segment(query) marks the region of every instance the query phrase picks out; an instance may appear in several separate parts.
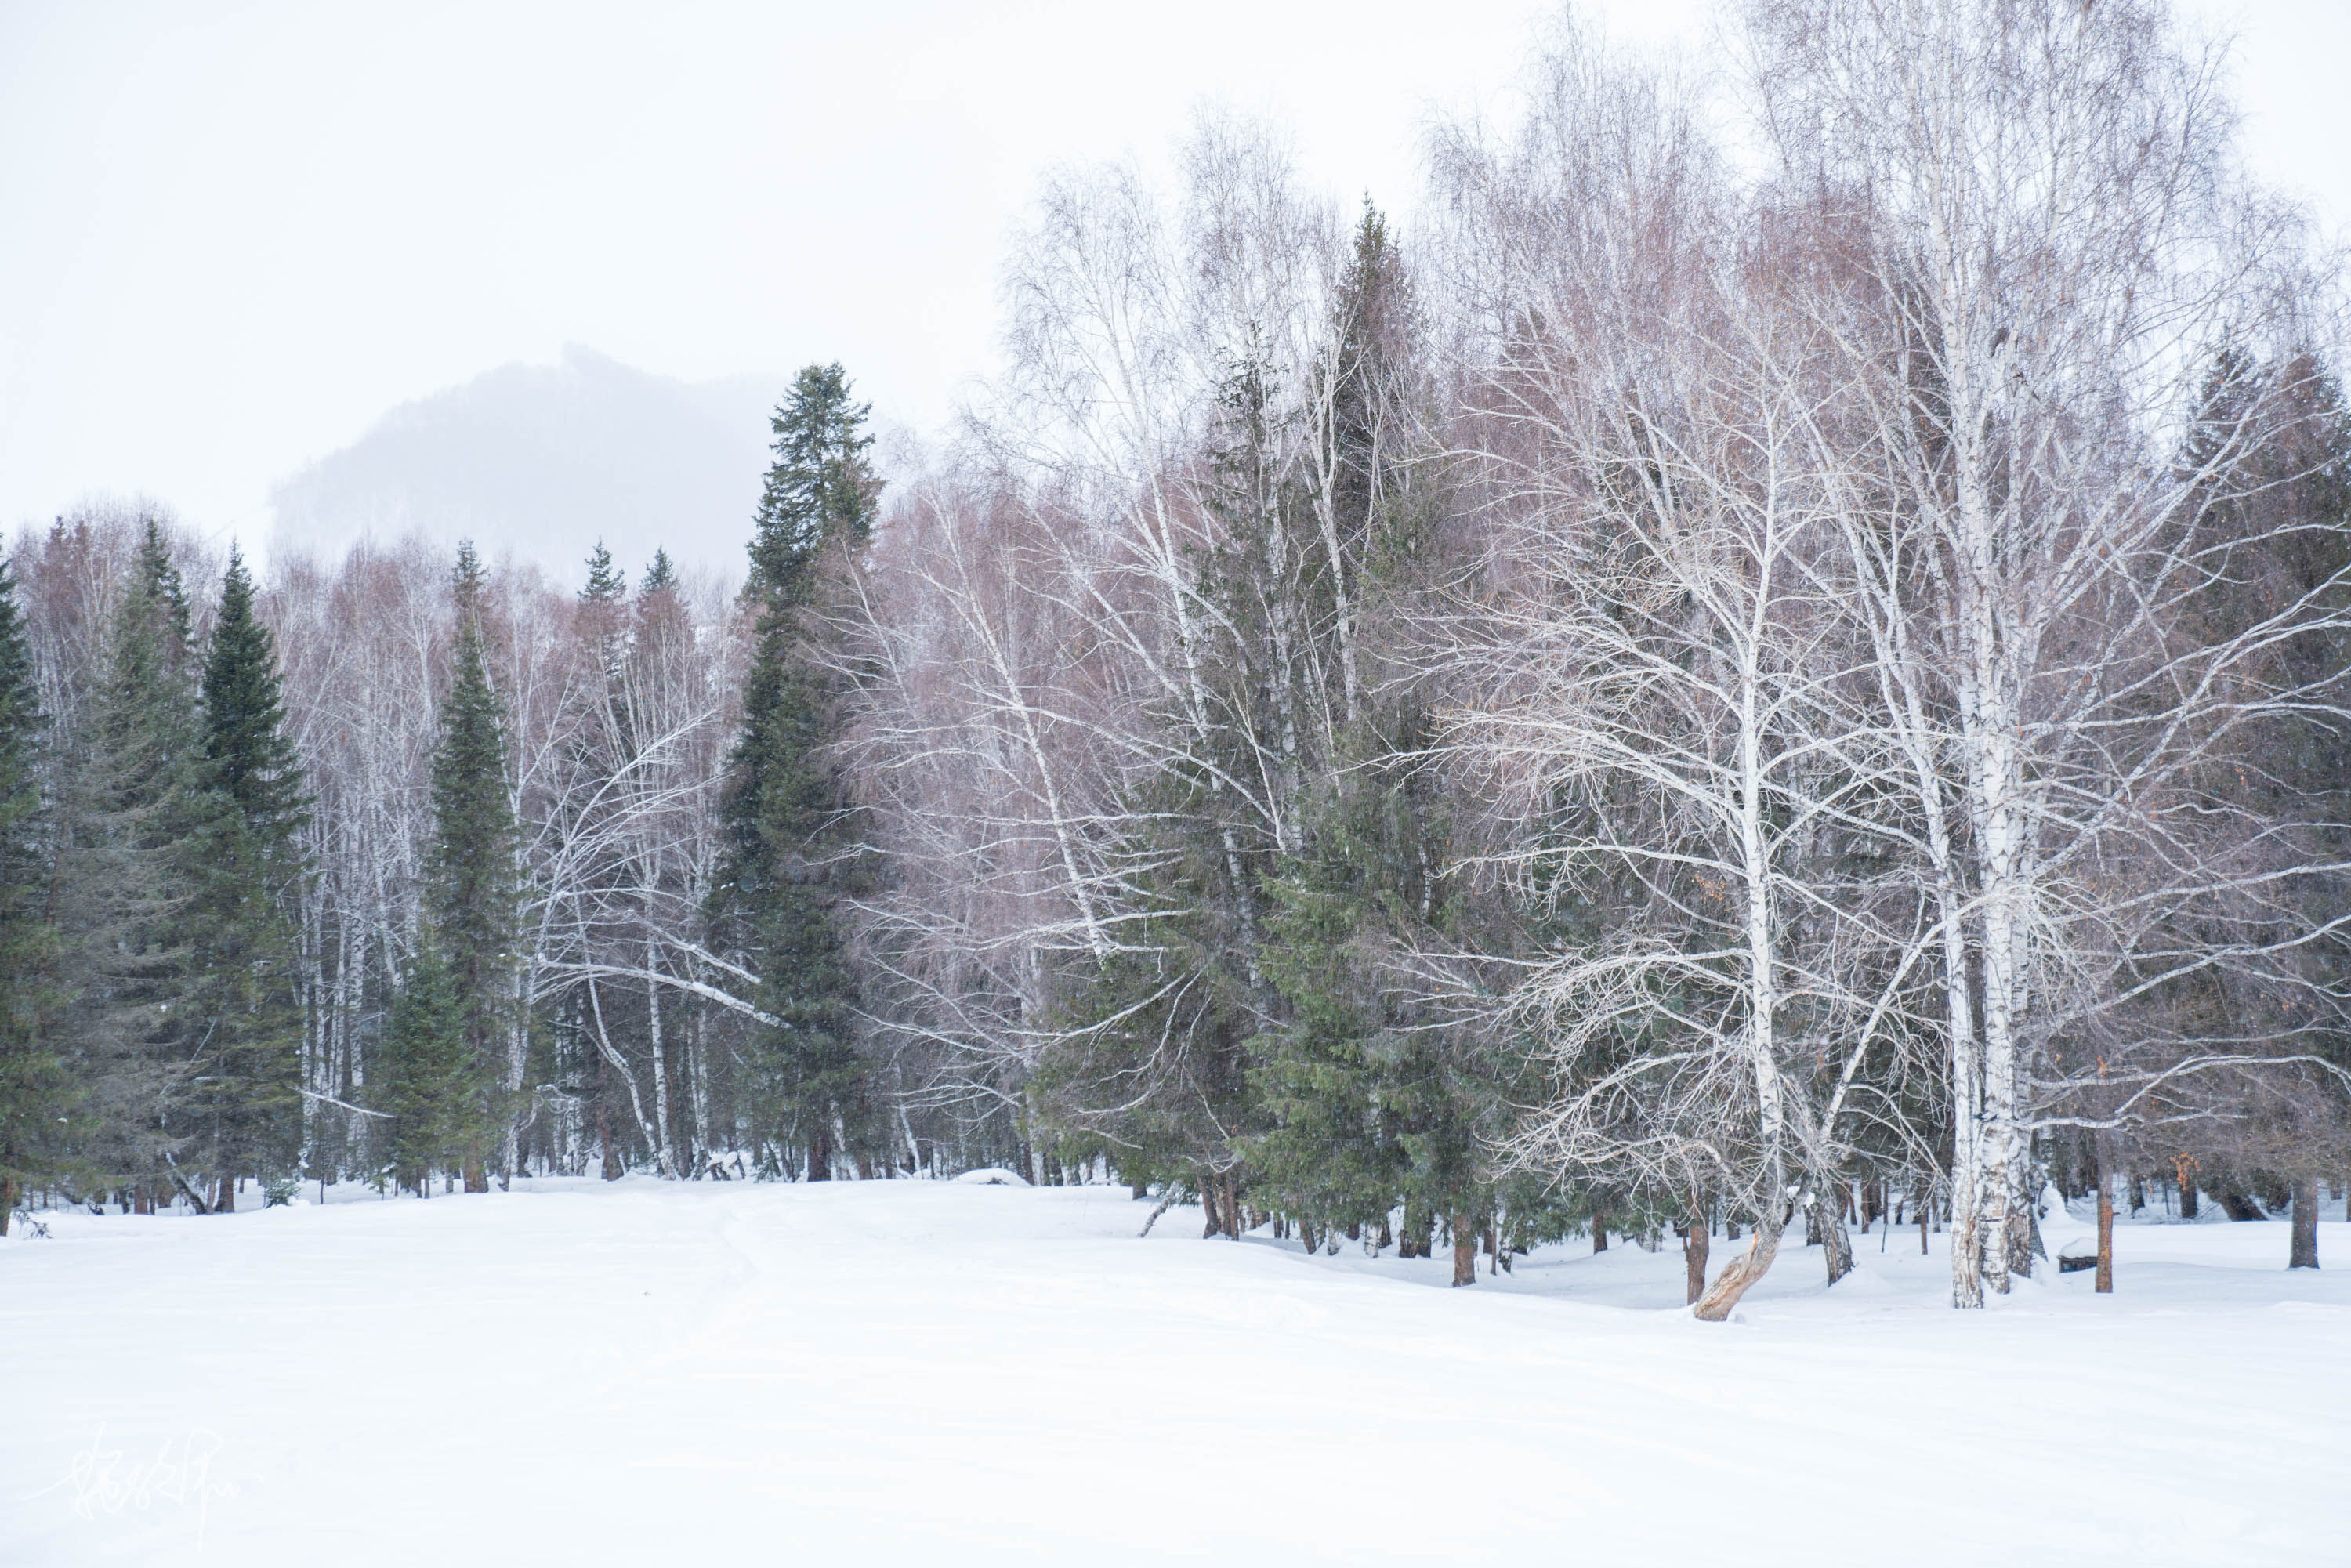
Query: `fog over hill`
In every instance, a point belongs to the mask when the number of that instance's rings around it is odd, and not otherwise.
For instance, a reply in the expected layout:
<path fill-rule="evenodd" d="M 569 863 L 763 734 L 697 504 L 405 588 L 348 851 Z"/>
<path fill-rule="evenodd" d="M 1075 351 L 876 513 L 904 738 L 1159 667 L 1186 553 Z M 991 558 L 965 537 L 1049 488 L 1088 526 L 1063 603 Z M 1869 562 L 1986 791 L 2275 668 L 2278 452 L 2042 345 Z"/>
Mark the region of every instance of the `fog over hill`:
<path fill-rule="evenodd" d="M 731 570 L 738 565 L 768 459 L 768 413 L 789 378 L 753 374 L 694 384 L 640 371 L 586 348 L 571 346 L 558 365 L 504 365 L 459 386 L 392 410 L 360 439 L 273 486 L 273 551 L 333 557 L 363 537 L 392 539 L 411 532 L 450 544 L 470 537 L 490 559 L 509 552 L 568 579 L 601 537 L 632 574 L 658 544 L 682 562 Z"/>

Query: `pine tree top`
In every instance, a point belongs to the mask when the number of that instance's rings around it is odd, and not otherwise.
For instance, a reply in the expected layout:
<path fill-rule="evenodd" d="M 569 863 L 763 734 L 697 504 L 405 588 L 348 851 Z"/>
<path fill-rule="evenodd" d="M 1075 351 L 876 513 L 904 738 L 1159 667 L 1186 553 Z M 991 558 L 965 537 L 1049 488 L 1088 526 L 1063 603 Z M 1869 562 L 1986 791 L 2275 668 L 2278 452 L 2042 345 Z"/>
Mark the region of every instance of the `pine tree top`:
<path fill-rule="evenodd" d="M 133 592 L 159 617 L 166 636 L 162 652 L 169 667 L 175 671 L 185 669 L 193 645 L 192 618 L 182 576 L 172 560 L 159 521 L 152 517 L 144 517 L 141 546 L 133 579 Z"/>
<path fill-rule="evenodd" d="M 432 761 L 430 784 L 436 834 L 427 864 L 431 883 L 427 906 L 445 939 L 479 959 L 507 946 L 514 920 L 514 818 L 508 789 L 503 709 L 491 679 L 482 618 L 483 577 L 478 560 L 468 545 L 461 547 L 455 585 L 459 622 L 450 688 L 441 708 L 439 740 Z"/>
<path fill-rule="evenodd" d="M 874 440 L 863 428 L 871 405 L 852 401 L 850 381 L 838 361 L 803 368 L 772 417 L 774 463 L 769 468 L 756 518 L 746 594 L 797 601 L 807 594 L 806 570 L 827 543 L 862 546 L 870 537 L 881 485 L 865 455 Z"/>
<path fill-rule="evenodd" d="M 640 587 L 640 595 L 649 595 L 674 588 L 676 580 L 673 564 L 664 549 L 658 548 L 645 572 Z"/>
<path fill-rule="evenodd" d="M 249 825 L 289 831 L 303 810 L 299 765 L 285 732 L 282 690 L 272 633 L 255 613 L 255 586 L 239 553 L 233 549 L 204 671 L 202 691 L 206 729 L 205 756 L 213 769 L 213 783 L 235 801 Z"/>
<path fill-rule="evenodd" d="M 587 581 L 580 595 L 582 601 L 589 603 L 614 603 L 626 597 L 628 591 L 625 576 L 614 566 L 611 554 L 600 538 L 586 563 L 589 570 Z"/>

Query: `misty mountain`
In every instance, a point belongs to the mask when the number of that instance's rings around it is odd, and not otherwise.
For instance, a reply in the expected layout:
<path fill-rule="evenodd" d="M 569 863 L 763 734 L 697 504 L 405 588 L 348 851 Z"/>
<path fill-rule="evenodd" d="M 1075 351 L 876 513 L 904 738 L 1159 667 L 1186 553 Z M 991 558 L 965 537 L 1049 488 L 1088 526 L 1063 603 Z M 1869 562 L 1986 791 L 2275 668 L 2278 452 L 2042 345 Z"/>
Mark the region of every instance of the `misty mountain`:
<path fill-rule="evenodd" d="M 694 384 L 640 371 L 583 347 L 570 346 L 556 365 L 511 364 L 390 412 L 363 437 L 273 487 L 274 549 L 331 557 L 364 536 L 388 540 L 413 532 L 446 543 L 471 537 L 487 558 L 512 551 L 568 580 L 600 537 L 633 574 L 657 544 L 682 562 L 726 569 L 738 567 L 768 459 L 768 413 L 787 382 L 783 376 L 747 375 Z"/>

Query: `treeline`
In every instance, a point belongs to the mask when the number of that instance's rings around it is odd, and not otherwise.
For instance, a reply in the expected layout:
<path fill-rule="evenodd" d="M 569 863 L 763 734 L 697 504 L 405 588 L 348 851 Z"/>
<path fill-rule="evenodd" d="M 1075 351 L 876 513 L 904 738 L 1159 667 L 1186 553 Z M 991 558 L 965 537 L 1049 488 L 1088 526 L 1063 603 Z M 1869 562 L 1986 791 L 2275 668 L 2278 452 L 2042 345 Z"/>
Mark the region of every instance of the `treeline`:
<path fill-rule="evenodd" d="M 1562 25 L 1529 66 L 1515 121 L 1438 128 L 1423 224 L 1405 235 L 1369 206 L 1350 220 L 1301 184 L 1276 135 L 1211 119 L 1187 146 L 1172 195 L 1123 165 L 1061 174 L 1046 190 L 1007 277 L 1008 371 L 897 497 L 833 621 L 849 757 L 883 871 L 857 903 L 866 1010 L 936 1096 L 1009 1107 L 1057 1151 L 1203 1200 L 1212 1231 L 1258 1223 L 1457 1258 L 1580 1229 L 1683 1232 L 1701 1316 L 1727 1313 L 1798 1217 L 1841 1274 L 1844 1215 L 1899 1213 L 1949 1228 L 1955 1303 L 1971 1307 L 2037 1266 L 2040 1195 L 2201 1184 L 2249 1216 L 2292 1207 L 2304 1254 L 2325 1185 L 2345 1180 L 2346 425 L 2333 368 L 2335 281 L 2298 214 L 2235 172 L 2217 58 L 2187 51 L 2160 4 L 1886 7 L 1793 0 L 1736 9 L 1748 127 L 1735 158 L 1676 78 Z M 1707 1239 L 1726 1232 L 1750 1248 L 1710 1272 Z"/>
<path fill-rule="evenodd" d="M 1121 165 L 1050 183 L 1008 270 L 1007 371 L 885 490 L 842 368 L 810 366 L 783 402 L 743 589 L 680 580 L 657 555 L 633 585 L 599 546 L 580 588 L 403 548 L 278 569 L 259 591 L 152 519 L 88 515 L 20 541 L 4 690 L 8 1178 L 90 1199 L 354 1175 L 421 1191 L 542 1171 L 829 1178 L 1001 1165 L 1202 1202 L 1212 1235 L 1255 1228 L 1474 1262 L 1573 1232 L 1681 1233 L 1701 1316 L 1727 1314 L 1799 1218 L 1838 1276 L 1849 1209 L 1949 1228 L 1957 1305 L 2035 1270 L 2040 1192 L 2213 1191 L 2245 1217 L 2291 1207 L 2300 1257 L 2323 1187 L 2347 1174 L 2344 674 L 2351 656 L 2351 438 L 2333 373 L 2335 285 L 2297 214 L 2235 173 L 2216 60 L 2184 49 L 2162 5 L 1969 4 L 1919 17 L 1834 0 L 1773 0 L 1735 18 L 1751 123 L 1735 158 L 1674 78 L 1560 24 L 1527 67 L 1517 119 L 1435 131 L 1424 221 L 1409 231 L 1306 190 L 1274 135 L 1213 118 L 1186 144 L 1172 194 Z"/>

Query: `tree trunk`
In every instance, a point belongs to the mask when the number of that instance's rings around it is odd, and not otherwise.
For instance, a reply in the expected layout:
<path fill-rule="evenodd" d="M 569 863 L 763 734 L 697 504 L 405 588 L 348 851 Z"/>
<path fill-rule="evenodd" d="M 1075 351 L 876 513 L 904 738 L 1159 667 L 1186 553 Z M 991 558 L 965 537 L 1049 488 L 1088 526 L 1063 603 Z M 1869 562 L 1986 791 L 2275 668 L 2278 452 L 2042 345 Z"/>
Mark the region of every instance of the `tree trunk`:
<path fill-rule="evenodd" d="M 1605 1209 L 1595 1201 L 1591 1220 L 1591 1232 L 1593 1239 L 1593 1252 L 1596 1254 L 1606 1250 L 1608 1246 Z"/>
<path fill-rule="evenodd" d="M 2101 1134 L 2095 1140 L 2098 1168 L 2097 1251 L 2095 1288 L 2096 1293 L 2113 1293 L 2114 1176 L 2110 1169 L 2105 1138 Z"/>
<path fill-rule="evenodd" d="M 831 1180 L 831 1129 L 825 1117 L 820 1115 L 814 1119 L 808 1155 L 808 1179 L 811 1182 Z"/>
<path fill-rule="evenodd" d="M 1693 1215 L 1687 1224 L 1684 1244 L 1686 1272 L 1686 1304 L 1696 1305 L 1705 1293 L 1708 1261 L 1710 1249 L 1710 1223 L 1701 1213 Z"/>
<path fill-rule="evenodd" d="M 2193 1167 L 2183 1167 L 2178 1177 L 2179 1210 L 2182 1218 L 2191 1220 L 2198 1218 L 2199 1194 L 2197 1178 L 2191 1172 Z"/>
<path fill-rule="evenodd" d="M 2035 1260 L 2047 1256 L 2040 1237 L 2037 1192 L 2026 1192 L 2021 1184 L 2011 1193 L 2007 1223 L 2008 1250 L 2008 1273 L 2012 1277 L 2032 1278 L 2035 1273 Z M 2024 1167 L 2024 1162 L 2019 1162 L 2020 1173 Z"/>
<path fill-rule="evenodd" d="M 1213 1238 L 1218 1234 L 1221 1228 L 1218 1215 L 1218 1185 L 1214 1176 L 1204 1176 L 1199 1185 L 1204 1216 L 1203 1239 Z"/>
<path fill-rule="evenodd" d="M 2216 1195 L 2229 1218 L 2234 1222 L 2252 1222 L 2267 1220 L 2268 1216 L 2253 1197 L 2242 1192 L 2222 1192 Z"/>
<path fill-rule="evenodd" d="M 673 1143 L 670 1077 L 666 1059 L 659 981 L 647 980 L 649 1051 L 654 1087 L 657 1171 L 665 1179 L 677 1179 L 681 1173 Z M 649 936 L 646 946 L 645 964 L 649 973 L 658 974 L 660 949 Z"/>
<path fill-rule="evenodd" d="M 488 1180 L 486 1164 L 483 1156 L 477 1155 L 469 1157 L 465 1166 L 464 1178 L 464 1190 L 469 1194 L 486 1194 L 488 1190 Z"/>
<path fill-rule="evenodd" d="M 14 1208 L 18 1186 L 12 1176 L 0 1175 L 0 1238 L 6 1237 Z"/>
<path fill-rule="evenodd" d="M 1768 1204 L 1766 1213 L 1759 1215 L 1754 1236 L 1748 1249 L 1729 1262 L 1692 1307 L 1694 1316 L 1701 1322 L 1725 1322 L 1745 1292 L 1767 1273 L 1776 1256 L 1783 1228 L 1776 1211 L 1780 1207 L 1776 1202 Z"/>
<path fill-rule="evenodd" d="M 1475 1284 L 1476 1279 L 1477 1235 L 1467 1214 L 1458 1211 L 1451 1216 L 1454 1268 L 1452 1284 L 1456 1288 Z"/>
<path fill-rule="evenodd" d="M 1854 1266 L 1852 1246 L 1842 1203 L 1833 1208 L 1816 1202 L 1813 1207 L 1818 1211 L 1827 1281 L 1832 1287 L 1851 1272 Z M 1845 1189 L 1846 1184 L 1841 1182 L 1834 1185 L 1840 1194 Z"/>
<path fill-rule="evenodd" d="M 2317 1246 L 2317 1226 L 2319 1205 L 2319 1185 L 2315 1177 L 2304 1177 L 2294 1185 L 2289 1269 L 2320 1268 Z"/>
<path fill-rule="evenodd" d="M 597 1122 L 601 1151 L 601 1176 L 605 1181 L 616 1181 L 622 1178 L 623 1169 L 612 1139 L 608 1108 L 600 1104 L 597 1111 Z"/>

